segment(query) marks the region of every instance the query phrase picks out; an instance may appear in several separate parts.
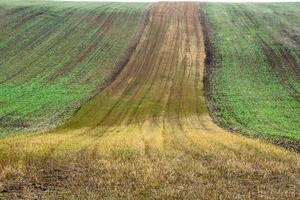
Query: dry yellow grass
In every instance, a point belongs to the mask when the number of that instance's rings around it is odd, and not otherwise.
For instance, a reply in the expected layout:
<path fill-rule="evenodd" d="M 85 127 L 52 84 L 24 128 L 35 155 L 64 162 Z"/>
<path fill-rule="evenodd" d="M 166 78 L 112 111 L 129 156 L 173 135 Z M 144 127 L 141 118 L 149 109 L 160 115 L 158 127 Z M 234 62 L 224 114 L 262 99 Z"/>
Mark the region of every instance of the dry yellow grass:
<path fill-rule="evenodd" d="M 0 197 L 6 198 L 77 199 L 177 199 L 299 199 L 300 155 L 260 141 L 229 133 L 215 125 L 209 115 L 203 94 L 203 77 L 205 53 L 202 30 L 197 11 L 197 5 L 193 3 L 157 3 L 152 9 L 140 42 L 128 63 L 120 74 L 106 89 L 87 104 L 67 123 L 62 127 L 49 133 L 42 133 L 26 136 L 17 136 L 0 140 L 0 160 L 1 174 Z"/>

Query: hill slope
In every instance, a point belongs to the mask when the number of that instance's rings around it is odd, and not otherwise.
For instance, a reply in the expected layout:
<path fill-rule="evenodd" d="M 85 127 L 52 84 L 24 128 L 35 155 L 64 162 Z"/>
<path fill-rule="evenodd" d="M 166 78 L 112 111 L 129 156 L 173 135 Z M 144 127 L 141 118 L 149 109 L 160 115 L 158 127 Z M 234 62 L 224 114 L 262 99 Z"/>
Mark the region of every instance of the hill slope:
<path fill-rule="evenodd" d="M 0 1 L 0 93 L 0 135 L 12 130 L 41 129 L 53 128 L 71 115 L 85 101 L 99 91 L 105 81 L 111 77 L 113 72 L 126 60 L 130 49 L 138 38 L 144 23 L 144 16 L 148 4 L 95 3 L 31 2 Z"/>
<path fill-rule="evenodd" d="M 208 27 L 210 28 L 210 40 L 214 56 L 212 62 L 208 68 L 213 110 L 213 114 L 221 124 L 251 135 L 275 138 L 285 138 L 296 141 L 295 147 L 299 150 L 300 144 L 300 43 L 300 4 L 287 4 L 206 4 L 205 8 L 207 16 Z"/>
<path fill-rule="evenodd" d="M 0 182 L 4 184 L 0 187 L 0 196 L 9 197 L 16 195 L 23 197 L 54 199 L 60 198 L 75 199 L 202 199 L 296 199 L 299 195 L 300 158 L 298 154 L 286 151 L 275 146 L 241 136 L 232 134 L 215 125 L 209 115 L 203 93 L 203 83 L 205 52 L 203 32 L 196 3 L 157 3 L 150 9 L 149 20 L 138 45 L 127 64 L 113 82 L 81 108 L 77 114 L 68 123 L 56 130 L 47 133 L 12 137 L 0 140 Z"/>

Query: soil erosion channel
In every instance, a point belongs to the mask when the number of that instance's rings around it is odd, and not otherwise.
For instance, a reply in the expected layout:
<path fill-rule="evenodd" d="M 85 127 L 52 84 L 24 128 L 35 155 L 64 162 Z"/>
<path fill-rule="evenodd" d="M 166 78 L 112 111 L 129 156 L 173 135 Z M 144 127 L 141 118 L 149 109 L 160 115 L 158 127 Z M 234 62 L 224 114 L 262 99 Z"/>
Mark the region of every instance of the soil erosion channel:
<path fill-rule="evenodd" d="M 235 198 L 241 195 L 280 198 L 290 197 L 295 198 L 299 193 L 299 155 L 266 143 L 230 133 L 214 124 L 209 115 L 203 92 L 203 83 L 205 52 L 204 39 L 197 4 L 191 3 L 156 3 L 149 12 L 149 19 L 136 49 L 126 65 L 111 84 L 78 111 L 72 120 L 53 132 L 8 138 L 0 142 L 0 151 L 2 170 L 10 176 L 2 176 L 7 185 L 14 184 L 10 179 L 12 173 L 18 173 L 11 169 L 18 164 L 19 170 L 23 172 L 23 181 L 34 181 L 29 176 L 36 172 L 34 180 L 43 183 L 52 180 L 45 180 L 43 173 L 51 173 L 51 168 L 62 168 L 54 173 L 66 173 L 66 188 L 89 194 L 96 192 L 109 196 L 112 189 L 116 195 L 125 197 L 142 195 L 157 197 L 195 197 L 200 195 L 213 198 L 220 195 Z M 87 172 L 83 170 L 74 170 L 79 166 L 83 169 L 93 169 Z M 62 183 L 56 186 L 52 187 L 64 187 Z M 26 164 L 31 167 L 19 167 Z M 75 176 L 83 172 L 84 176 Z M 43 168 L 43 172 L 35 170 Z M 36 190 L 32 188 L 26 191 Z"/>

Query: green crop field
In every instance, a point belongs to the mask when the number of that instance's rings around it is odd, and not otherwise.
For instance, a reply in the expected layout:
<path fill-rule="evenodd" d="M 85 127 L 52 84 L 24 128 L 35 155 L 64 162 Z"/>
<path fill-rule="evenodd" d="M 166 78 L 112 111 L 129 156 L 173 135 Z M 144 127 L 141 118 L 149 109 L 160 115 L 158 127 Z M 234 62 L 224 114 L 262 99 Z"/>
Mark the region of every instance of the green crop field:
<path fill-rule="evenodd" d="M 130 49 L 134 44 L 142 29 L 148 4 L 96 3 L 74 3 L 28 1 L 10 1 L 0 0 L 0 93 L 0 137 L 9 132 L 51 128 L 56 126 L 71 115 L 78 109 L 80 105 L 99 91 L 105 82 L 127 57 Z"/>
<path fill-rule="evenodd" d="M 206 4 L 205 8 L 211 47 L 210 50 L 213 55 L 210 59 L 211 61 L 208 68 L 210 88 L 210 95 L 213 114 L 220 124 L 250 135 L 256 136 L 287 139 L 300 142 L 300 50 L 300 4 L 294 3 L 287 3 L 285 4 Z"/>

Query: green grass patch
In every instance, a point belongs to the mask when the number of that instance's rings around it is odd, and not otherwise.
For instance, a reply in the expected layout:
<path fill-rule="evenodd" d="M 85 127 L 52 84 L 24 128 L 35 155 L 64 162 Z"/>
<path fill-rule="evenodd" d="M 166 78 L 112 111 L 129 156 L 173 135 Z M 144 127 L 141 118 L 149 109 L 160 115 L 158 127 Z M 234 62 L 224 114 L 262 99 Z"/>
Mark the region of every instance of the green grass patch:
<path fill-rule="evenodd" d="M 299 49 L 300 45 L 300 4 L 296 3 L 260 4 L 220 4 L 206 3 L 205 10 L 208 24 L 211 34 L 210 42 L 214 55 L 213 62 L 208 66 L 209 74 L 209 80 L 211 87 L 211 100 L 214 110 L 213 114 L 218 120 L 222 124 L 231 128 L 250 135 L 268 137 L 281 137 L 290 139 L 300 141 L 300 53 Z"/>
<path fill-rule="evenodd" d="M 52 128 L 71 116 L 80 106 L 84 102 L 95 94 L 111 76 L 113 72 L 127 56 L 129 48 L 133 46 L 143 26 L 145 13 L 150 4 L 140 3 L 132 3 L 82 2 L 18 1 L 0 0 L 0 107 L 0 135 L 15 130 L 31 130 Z"/>

